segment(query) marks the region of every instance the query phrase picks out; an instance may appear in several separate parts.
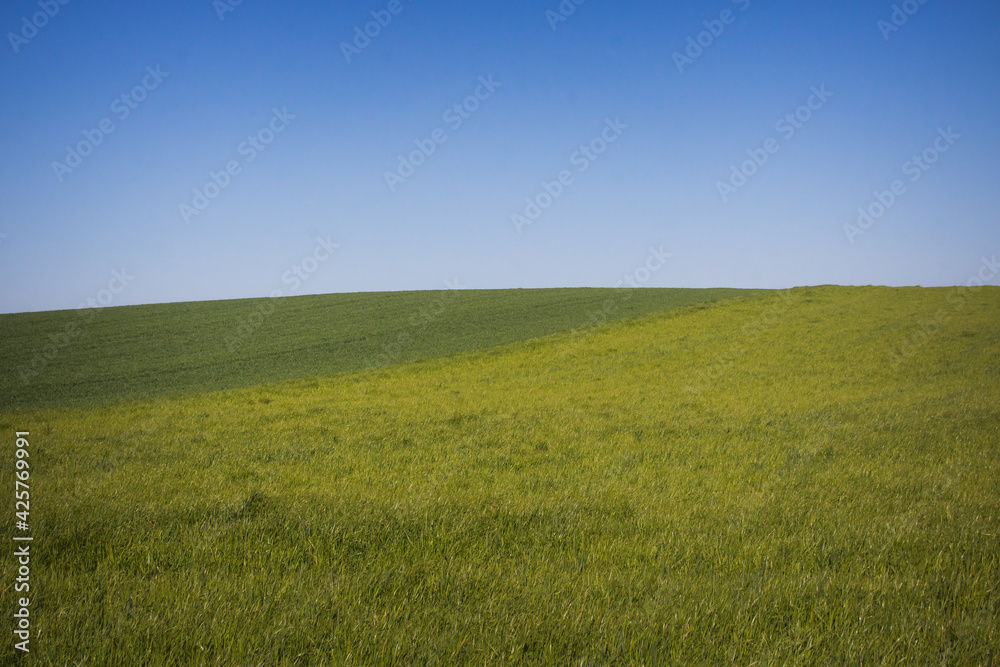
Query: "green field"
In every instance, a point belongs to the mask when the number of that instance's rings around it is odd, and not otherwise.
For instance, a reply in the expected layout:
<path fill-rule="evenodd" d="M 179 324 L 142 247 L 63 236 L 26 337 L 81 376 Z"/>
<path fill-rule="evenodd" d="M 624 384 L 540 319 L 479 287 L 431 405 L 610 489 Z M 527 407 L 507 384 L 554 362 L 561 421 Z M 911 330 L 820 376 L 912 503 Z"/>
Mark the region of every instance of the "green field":
<path fill-rule="evenodd" d="M 597 323 L 740 296 L 762 294 L 763 290 L 713 289 L 618 289 L 457 290 L 346 294 L 174 304 L 0 315 L 0 409 L 86 405 L 242 387 L 283 380 L 314 377 L 492 347 L 570 330 L 587 330 Z"/>
<path fill-rule="evenodd" d="M 816 287 L 751 294 L 694 306 L 708 295 L 573 296 L 553 311 L 540 293 L 475 293 L 457 299 L 375 372 L 356 360 L 404 332 L 413 308 L 436 294 L 375 295 L 326 346 L 321 303 L 349 318 L 350 302 L 308 301 L 278 310 L 232 354 L 217 346 L 246 302 L 157 307 L 135 316 L 130 335 L 109 324 L 129 320 L 128 309 L 105 311 L 27 389 L 7 379 L 0 422 L 8 458 L 0 473 L 3 489 L 14 489 L 14 430 L 31 431 L 32 651 L 25 665 L 711 664 L 998 664 L 1000 654 L 1000 290 Z M 5 316 L 4 368 L 25 348 L 24 327 L 47 332 L 58 316 Z M 12 623 L 16 563 L 9 554 L 0 559 L 7 623 Z M 618 305 L 603 326 L 585 326 L 608 298 Z M 12 665 L 15 652 L 9 631 L 0 660 Z M 374 322 L 351 347 L 350 330 Z M 188 367 L 178 356 L 188 344 L 196 360 Z M 5 521 L 0 538 L 11 544 L 13 524 Z"/>

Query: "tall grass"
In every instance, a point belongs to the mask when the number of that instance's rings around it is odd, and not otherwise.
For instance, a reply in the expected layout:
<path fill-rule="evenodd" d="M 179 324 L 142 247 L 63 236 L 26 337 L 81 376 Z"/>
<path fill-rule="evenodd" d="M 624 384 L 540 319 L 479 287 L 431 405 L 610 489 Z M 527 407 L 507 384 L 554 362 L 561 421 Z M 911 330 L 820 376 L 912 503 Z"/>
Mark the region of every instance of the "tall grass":
<path fill-rule="evenodd" d="M 897 342 L 940 306 L 941 290 L 821 287 L 654 315 L 604 326 L 583 337 L 562 334 L 500 348 L 393 366 L 377 374 L 355 373 L 153 401 L 0 414 L 0 430 L 32 430 L 36 567 L 34 663 L 103 665 L 544 664 L 995 664 L 1000 658 L 1000 447 L 997 436 L 1000 419 L 1000 289 L 984 289 L 900 366 L 890 363 Z M 1 581 L 12 582 L 14 565 L 2 559 Z M 0 655 L 13 658 L 9 640 Z"/>

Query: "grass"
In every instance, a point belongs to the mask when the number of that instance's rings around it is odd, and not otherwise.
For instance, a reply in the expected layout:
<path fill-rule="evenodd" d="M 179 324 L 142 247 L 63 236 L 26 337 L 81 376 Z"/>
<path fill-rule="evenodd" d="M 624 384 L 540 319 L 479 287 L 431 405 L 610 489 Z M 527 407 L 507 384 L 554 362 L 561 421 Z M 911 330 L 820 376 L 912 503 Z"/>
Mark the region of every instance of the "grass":
<path fill-rule="evenodd" d="M 1000 659 L 1000 385 L 1000 288 L 984 288 L 949 303 L 947 290 L 820 287 L 663 312 L 611 323 L 582 336 L 563 333 L 501 347 L 356 372 L 209 393 L 81 407 L 0 413 L 0 432 L 31 430 L 35 542 L 32 665 L 721 664 L 996 664 Z M 917 345 L 915 333 L 944 306 L 950 318 Z M 13 581 L 15 567 L 8 556 L 0 564 L 2 581 Z M 0 647 L 0 661 L 14 659 L 10 640 Z M 5 488 L 13 486 L 9 464 L 0 470 Z"/>
<path fill-rule="evenodd" d="M 539 290 L 460 290 L 342 294 L 265 299 L 171 304 L 0 315 L 0 409 L 88 405 L 250 386 L 269 382 L 326 375 L 492 347 L 653 312 L 746 295 L 762 294 L 761 290 L 713 289 L 543 289 Z"/>

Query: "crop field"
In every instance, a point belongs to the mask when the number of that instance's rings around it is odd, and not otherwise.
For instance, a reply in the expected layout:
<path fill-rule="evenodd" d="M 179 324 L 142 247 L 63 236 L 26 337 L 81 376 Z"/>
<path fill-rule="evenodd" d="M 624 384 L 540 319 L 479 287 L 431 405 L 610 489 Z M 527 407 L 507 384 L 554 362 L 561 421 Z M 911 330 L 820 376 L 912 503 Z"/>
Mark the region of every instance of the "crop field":
<path fill-rule="evenodd" d="M 320 295 L 277 299 L 255 299 L 0 315 L 3 337 L 0 344 L 0 409 L 48 406 L 75 406 L 217 390 L 299 378 L 308 378 L 491 347 L 570 330 L 582 332 L 608 321 L 744 295 L 763 294 L 765 290 L 727 289 L 572 289 L 520 290 L 451 290 Z"/>
<path fill-rule="evenodd" d="M 291 299 L 235 343 L 225 338 L 262 302 L 223 302 L 103 310 L 27 384 L 15 375 L 4 379 L 0 432 L 30 431 L 33 651 L 18 663 L 44 665 L 322 665 L 999 664 L 1000 654 L 1000 288 L 907 288 L 822 286 L 779 291 L 633 290 L 627 299 L 603 290 L 408 293 Z M 68 317 L 51 313 L 0 317 L 3 368 L 13 369 Z M 0 558 L 7 635 L 11 636 L 16 561 Z M 0 485 L 14 489 L 13 447 L 8 447 Z M 0 663 L 15 664 L 10 641 L 0 646 Z M 11 545 L 15 527 L 4 522 L 0 538 Z M 422 307 L 441 314 L 410 320 Z"/>

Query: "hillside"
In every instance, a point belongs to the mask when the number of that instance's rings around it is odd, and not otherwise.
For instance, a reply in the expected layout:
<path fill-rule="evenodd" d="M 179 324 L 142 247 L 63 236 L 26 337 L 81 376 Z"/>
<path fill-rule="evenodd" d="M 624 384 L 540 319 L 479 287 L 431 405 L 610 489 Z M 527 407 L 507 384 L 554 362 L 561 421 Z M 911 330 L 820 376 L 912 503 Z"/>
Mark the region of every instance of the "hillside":
<path fill-rule="evenodd" d="M 0 431 L 29 430 L 38 483 L 32 530 L 45 539 L 31 567 L 42 594 L 33 609 L 39 664 L 119 664 L 127 658 L 150 664 L 992 664 L 1000 644 L 1000 384 L 1000 290 L 820 287 L 799 289 L 622 320 L 574 337 L 568 333 L 386 368 L 134 403 L 0 413 Z M 12 582 L 16 563 L 10 557 L 0 562 L 0 577 Z M 12 526 L 5 522 L 0 537 L 10 543 Z"/>
<path fill-rule="evenodd" d="M 0 315 L 0 409 L 82 405 L 227 389 L 288 379 L 313 377 L 492 347 L 629 317 L 745 295 L 764 293 L 759 290 L 711 289 L 542 289 L 538 290 L 459 290 L 348 294 L 120 307 L 103 309 Z"/>

